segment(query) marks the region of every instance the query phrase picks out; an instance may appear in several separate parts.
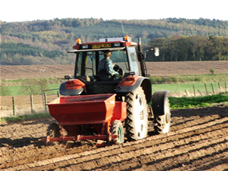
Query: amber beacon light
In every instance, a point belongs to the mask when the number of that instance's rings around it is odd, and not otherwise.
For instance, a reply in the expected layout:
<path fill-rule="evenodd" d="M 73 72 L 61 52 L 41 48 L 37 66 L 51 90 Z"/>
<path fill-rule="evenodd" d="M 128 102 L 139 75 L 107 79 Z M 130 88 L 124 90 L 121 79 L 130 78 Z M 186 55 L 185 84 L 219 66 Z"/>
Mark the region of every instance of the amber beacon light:
<path fill-rule="evenodd" d="M 125 41 L 128 42 L 129 40 L 129 36 L 127 34 L 125 37 Z"/>
<path fill-rule="evenodd" d="M 78 38 L 76 43 L 79 44 L 81 44 L 81 39 Z"/>

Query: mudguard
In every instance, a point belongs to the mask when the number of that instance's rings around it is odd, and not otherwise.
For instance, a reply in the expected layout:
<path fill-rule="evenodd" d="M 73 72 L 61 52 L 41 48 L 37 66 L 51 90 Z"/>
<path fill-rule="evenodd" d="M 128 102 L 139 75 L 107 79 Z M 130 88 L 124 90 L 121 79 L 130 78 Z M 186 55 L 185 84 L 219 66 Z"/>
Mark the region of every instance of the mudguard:
<path fill-rule="evenodd" d="M 132 84 L 130 83 L 129 85 L 128 81 L 131 82 L 131 80 L 128 80 L 128 78 L 132 78 L 132 76 L 127 76 L 129 77 L 126 77 L 120 82 L 116 88 L 116 93 L 128 93 L 133 91 L 137 89 L 137 88 L 141 86 L 143 89 L 145 93 L 147 101 L 147 103 L 150 103 L 151 101 L 152 90 L 151 86 L 151 82 L 149 78 L 140 76 L 133 76 L 135 79 L 135 81 L 132 81 Z"/>
<path fill-rule="evenodd" d="M 66 82 L 68 81 L 61 83 L 59 90 L 59 91 L 61 95 L 70 96 L 79 95 L 85 90 L 83 88 L 73 89 L 67 89 L 66 86 Z"/>
<path fill-rule="evenodd" d="M 170 91 L 165 90 L 163 91 L 157 91 L 153 94 L 152 99 L 152 106 L 153 112 L 155 116 L 164 115 L 165 113 L 165 101 L 169 92 Z"/>

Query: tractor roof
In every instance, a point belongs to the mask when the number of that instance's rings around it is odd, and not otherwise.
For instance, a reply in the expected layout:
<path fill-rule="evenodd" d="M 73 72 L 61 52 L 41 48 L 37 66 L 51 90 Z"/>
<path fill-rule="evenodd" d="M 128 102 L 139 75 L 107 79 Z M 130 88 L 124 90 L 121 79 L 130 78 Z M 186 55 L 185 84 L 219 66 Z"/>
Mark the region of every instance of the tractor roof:
<path fill-rule="evenodd" d="M 131 42 L 131 38 L 127 36 L 124 39 L 123 37 L 117 38 L 103 38 L 98 41 L 100 42 L 95 42 L 81 43 L 81 40 L 79 39 L 77 40 L 77 44 L 74 46 L 73 47 L 74 50 L 71 50 L 67 52 L 69 53 L 73 53 L 85 51 L 109 51 L 122 50 L 126 48 L 128 46 L 135 46 L 138 44 L 135 42 Z"/>

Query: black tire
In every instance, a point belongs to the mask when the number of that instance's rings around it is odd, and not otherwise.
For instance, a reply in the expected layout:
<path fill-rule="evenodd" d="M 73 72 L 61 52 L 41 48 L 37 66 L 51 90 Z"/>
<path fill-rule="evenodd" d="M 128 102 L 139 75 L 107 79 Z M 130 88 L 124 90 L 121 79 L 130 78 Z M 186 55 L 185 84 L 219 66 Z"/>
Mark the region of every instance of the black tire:
<path fill-rule="evenodd" d="M 53 123 L 51 124 L 50 124 L 47 130 L 47 136 L 50 136 L 52 138 L 56 137 L 60 137 L 61 133 L 60 135 L 60 129 L 58 124 L 57 123 Z"/>
<path fill-rule="evenodd" d="M 112 123 L 110 131 L 112 134 L 119 136 L 117 138 L 113 139 L 113 142 L 116 144 L 120 144 L 124 143 L 124 133 L 123 126 L 121 122 L 122 121 L 116 120 Z"/>
<path fill-rule="evenodd" d="M 147 137 L 148 129 L 148 108 L 146 98 L 143 90 L 142 87 L 139 87 L 138 89 L 132 92 L 128 93 L 126 97 L 127 107 L 127 116 L 125 124 L 126 128 L 126 135 L 129 141 L 135 140 L 142 139 Z"/>
<path fill-rule="evenodd" d="M 156 133 L 160 134 L 164 134 L 169 132 L 170 131 L 171 121 L 171 117 L 170 106 L 168 98 L 166 98 L 165 103 L 165 114 L 163 115 L 156 116 L 154 122 L 155 124 L 154 129 Z"/>

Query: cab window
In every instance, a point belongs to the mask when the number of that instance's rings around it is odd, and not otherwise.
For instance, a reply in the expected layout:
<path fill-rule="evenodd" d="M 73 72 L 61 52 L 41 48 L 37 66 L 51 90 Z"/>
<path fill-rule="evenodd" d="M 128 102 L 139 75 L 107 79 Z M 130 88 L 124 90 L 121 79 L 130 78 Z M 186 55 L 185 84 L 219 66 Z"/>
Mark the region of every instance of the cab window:
<path fill-rule="evenodd" d="M 129 60 L 131 68 L 131 71 L 134 71 L 136 75 L 139 75 L 139 68 L 138 63 L 137 56 L 136 52 L 135 47 L 128 47 L 128 52 Z"/>

